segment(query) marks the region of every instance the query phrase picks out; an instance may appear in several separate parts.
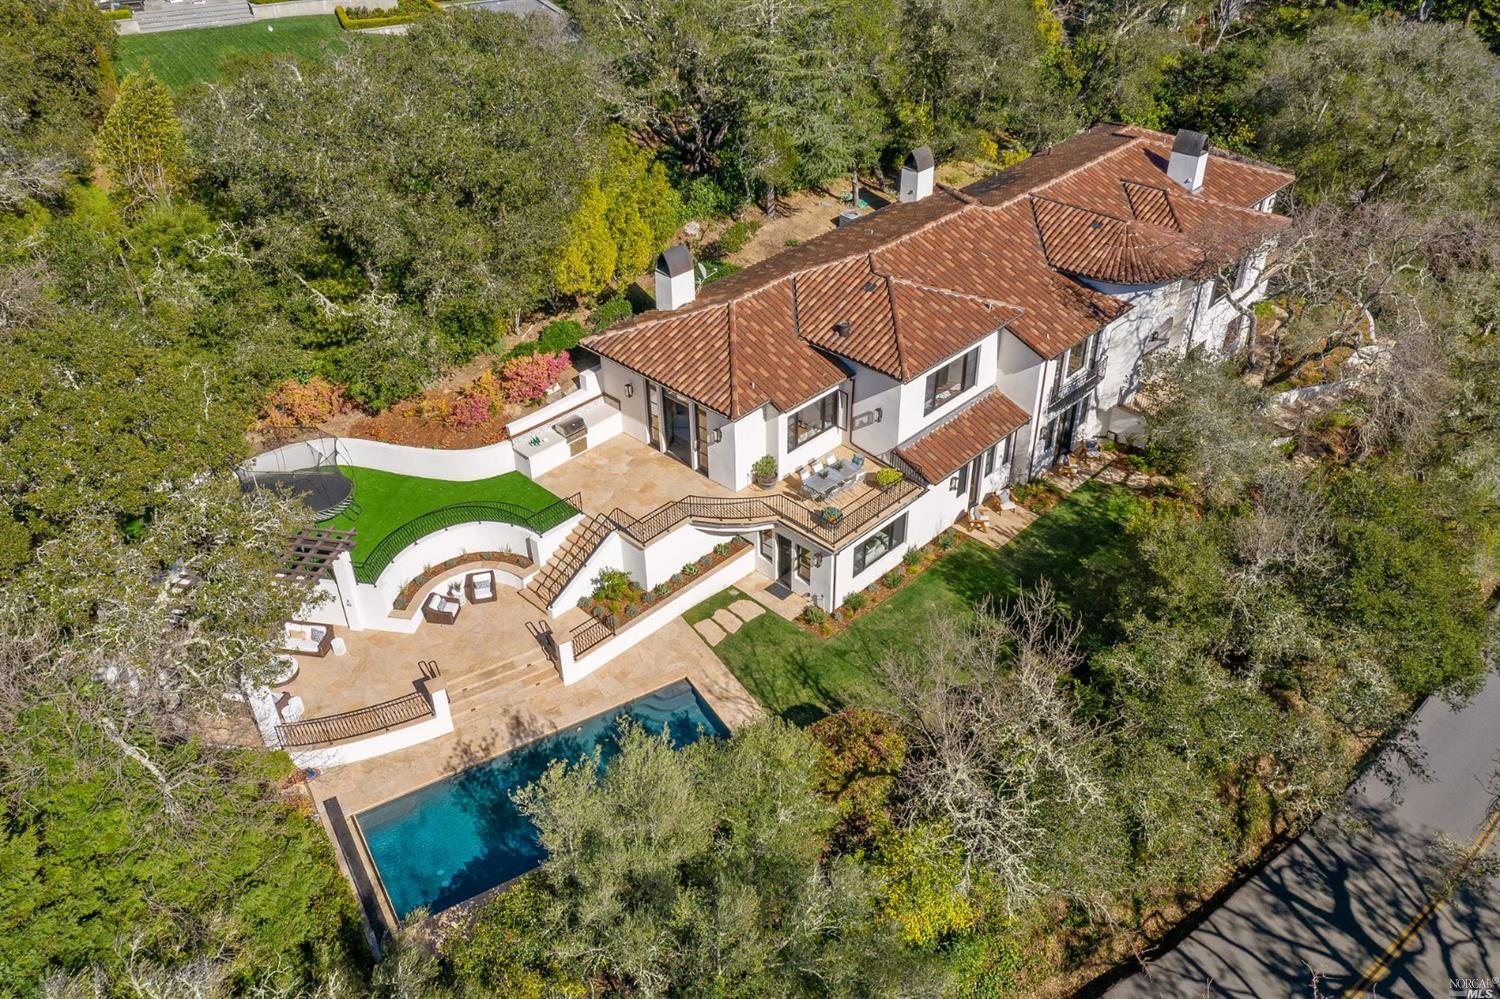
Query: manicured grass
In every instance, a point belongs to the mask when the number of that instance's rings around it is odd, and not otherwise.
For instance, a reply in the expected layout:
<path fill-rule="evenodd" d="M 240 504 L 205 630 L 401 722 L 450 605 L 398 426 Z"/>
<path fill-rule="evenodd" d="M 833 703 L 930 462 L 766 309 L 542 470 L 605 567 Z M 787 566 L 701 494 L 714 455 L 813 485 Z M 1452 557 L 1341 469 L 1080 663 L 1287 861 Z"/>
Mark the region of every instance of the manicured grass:
<path fill-rule="evenodd" d="M 356 545 L 350 555 L 355 563 L 362 561 L 377 544 L 394 530 L 421 515 L 452 504 L 481 501 L 510 503 L 532 512 L 539 511 L 557 502 L 559 498 L 518 471 L 485 479 L 465 482 L 422 478 L 359 467 L 343 467 L 339 470 L 354 481 L 354 501 L 362 511 L 357 515 L 346 512 L 325 522 L 322 526 L 357 530 Z"/>
<path fill-rule="evenodd" d="M 200 82 L 210 82 L 221 78 L 234 58 L 265 53 L 289 53 L 316 60 L 347 50 L 347 36 L 331 14 L 276 19 L 267 22 L 120 36 L 118 43 L 117 70 L 121 78 L 149 60 L 153 73 L 174 92 L 181 92 Z"/>
<path fill-rule="evenodd" d="M 1139 507 L 1134 495 L 1122 487 L 1092 482 L 1080 488 L 1003 549 L 996 550 L 973 543 L 963 544 L 833 638 L 821 639 L 769 612 L 749 622 L 714 648 L 718 656 L 768 710 L 804 724 L 849 704 L 878 704 L 884 697 L 872 671 L 884 654 L 912 642 L 932 615 L 969 617 L 986 598 L 1000 604 L 1045 578 L 1054 586 L 1060 607 L 1084 625 L 1084 648 L 1097 648 L 1116 637 L 1109 612 L 1114 588 L 1129 570 L 1132 555 L 1124 527 Z M 714 600 L 701 605 L 712 613 Z"/>

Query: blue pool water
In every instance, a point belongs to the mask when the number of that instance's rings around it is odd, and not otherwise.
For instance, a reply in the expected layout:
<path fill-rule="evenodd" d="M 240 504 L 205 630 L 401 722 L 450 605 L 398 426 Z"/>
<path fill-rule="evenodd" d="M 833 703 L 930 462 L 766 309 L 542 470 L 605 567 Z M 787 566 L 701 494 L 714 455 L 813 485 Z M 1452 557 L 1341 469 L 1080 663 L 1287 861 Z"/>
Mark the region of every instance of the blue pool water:
<path fill-rule="evenodd" d="M 534 826 L 513 804 L 510 793 L 535 781 L 554 760 L 576 761 L 599 747 L 605 767 L 615 754 L 619 718 L 628 717 L 655 734 L 666 730 L 673 744 L 680 748 L 704 736 L 723 737 L 729 732 L 687 681 L 679 681 L 618 708 L 359 814 L 357 819 L 395 911 L 401 918 L 422 905 L 435 913 L 536 868 L 545 857 Z"/>

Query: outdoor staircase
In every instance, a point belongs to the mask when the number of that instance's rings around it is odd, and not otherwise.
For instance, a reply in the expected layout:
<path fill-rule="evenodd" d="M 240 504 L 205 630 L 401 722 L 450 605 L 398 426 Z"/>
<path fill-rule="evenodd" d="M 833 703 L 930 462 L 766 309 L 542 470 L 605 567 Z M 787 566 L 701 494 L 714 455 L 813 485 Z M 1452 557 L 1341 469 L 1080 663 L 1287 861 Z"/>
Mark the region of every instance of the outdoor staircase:
<path fill-rule="evenodd" d="M 186 29 L 223 26 L 253 22 L 255 19 L 247 0 L 182 0 L 178 3 L 149 3 L 146 10 L 136 13 L 133 19 L 141 33 L 159 32 Z"/>
<path fill-rule="evenodd" d="M 537 658 L 527 657 L 508 660 L 483 668 L 456 680 L 449 690 L 451 709 L 456 725 L 475 712 L 484 712 L 496 705 L 509 706 L 522 704 L 541 693 L 563 687 L 562 679 L 556 668 L 538 652 Z"/>
<path fill-rule="evenodd" d="M 576 527 L 560 546 L 549 561 L 527 586 L 527 593 L 539 607 L 550 611 L 551 605 L 586 565 L 588 561 L 617 527 L 609 517 L 597 514 Z"/>

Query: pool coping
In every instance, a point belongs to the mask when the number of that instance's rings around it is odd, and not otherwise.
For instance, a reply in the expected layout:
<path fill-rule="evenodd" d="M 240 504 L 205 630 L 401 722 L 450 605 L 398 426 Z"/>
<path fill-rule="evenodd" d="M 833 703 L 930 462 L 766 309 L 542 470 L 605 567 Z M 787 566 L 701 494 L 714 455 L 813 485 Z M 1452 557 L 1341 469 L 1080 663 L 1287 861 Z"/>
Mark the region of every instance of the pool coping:
<path fill-rule="evenodd" d="M 391 934 L 404 923 L 397 914 L 367 840 L 359 816 L 364 812 L 375 809 L 490 763 L 499 758 L 615 711 L 629 704 L 680 683 L 686 684 L 732 737 L 741 728 L 728 722 L 722 709 L 694 682 L 689 674 L 685 673 L 679 677 L 646 691 L 633 694 L 582 719 L 558 726 L 527 741 L 501 751 L 458 770 L 365 805 L 357 812 L 345 812 L 344 816 L 360 852 L 357 859 L 371 880 L 385 931 Z M 429 912 L 417 925 L 426 925 L 439 916 L 505 890 L 540 867 L 531 870 L 439 910 Z"/>

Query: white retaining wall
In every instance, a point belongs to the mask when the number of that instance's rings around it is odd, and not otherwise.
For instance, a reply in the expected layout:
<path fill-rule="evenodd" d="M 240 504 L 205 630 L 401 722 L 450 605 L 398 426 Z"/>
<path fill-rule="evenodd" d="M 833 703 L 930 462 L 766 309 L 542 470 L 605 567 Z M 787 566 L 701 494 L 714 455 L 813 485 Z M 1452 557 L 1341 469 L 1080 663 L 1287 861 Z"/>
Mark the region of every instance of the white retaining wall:
<path fill-rule="evenodd" d="M 360 439 L 324 437 L 312 441 L 293 444 L 261 454 L 249 463 L 254 471 L 274 471 L 282 468 L 286 455 L 301 459 L 296 449 L 310 449 L 326 457 L 336 447 L 338 463 L 419 477 L 463 481 L 474 481 L 516 470 L 515 452 L 510 441 L 473 449 L 453 450 L 413 447 Z"/>
<path fill-rule="evenodd" d="M 616 635 L 594 647 L 584 656 L 564 665 L 562 672 L 564 686 L 583 678 L 677 619 L 689 609 L 738 583 L 756 569 L 753 545 L 714 568 L 712 578 L 678 592 L 657 605 L 644 617 L 640 618 Z"/>
<path fill-rule="evenodd" d="M 329 768 L 362 761 L 414 746 L 450 733 L 454 730 L 449 699 L 446 689 L 439 689 L 430 693 L 434 714 L 432 718 L 390 731 L 328 747 L 288 751 L 293 763 L 299 767 Z"/>

